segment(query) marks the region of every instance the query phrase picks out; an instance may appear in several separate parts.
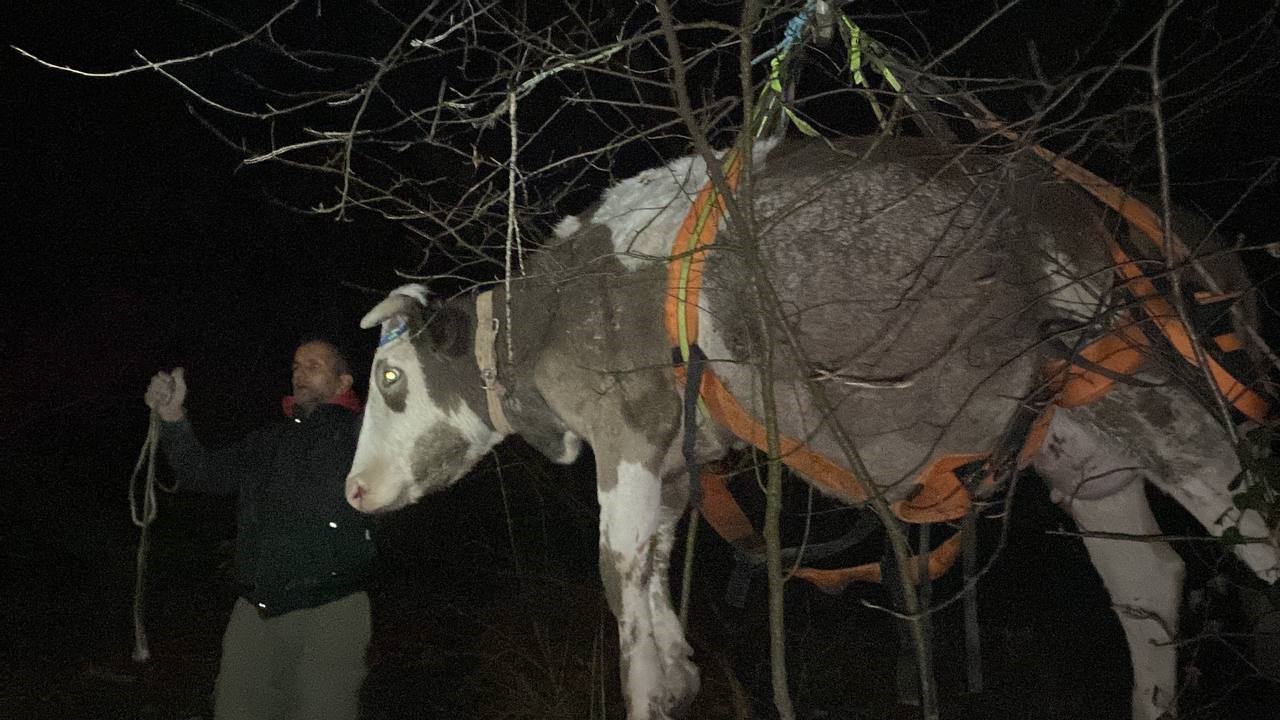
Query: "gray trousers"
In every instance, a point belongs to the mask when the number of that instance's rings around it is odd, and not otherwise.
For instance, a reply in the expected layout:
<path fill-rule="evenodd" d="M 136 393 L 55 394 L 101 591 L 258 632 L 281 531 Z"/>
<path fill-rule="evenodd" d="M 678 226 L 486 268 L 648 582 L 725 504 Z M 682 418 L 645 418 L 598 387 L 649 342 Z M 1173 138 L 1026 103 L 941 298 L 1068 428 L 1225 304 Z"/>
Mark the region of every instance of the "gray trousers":
<path fill-rule="evenodd" d="M 244 597 L 237 600 L 223 638 L 220 666 L 215 688 L 214 720 L 357 720 L 359 691 L 367 672 L 366 653 L 371 633 L 369 597 L 362 591 L 318 607 L 293 611 L 276 617 L 263 618 Z"/>

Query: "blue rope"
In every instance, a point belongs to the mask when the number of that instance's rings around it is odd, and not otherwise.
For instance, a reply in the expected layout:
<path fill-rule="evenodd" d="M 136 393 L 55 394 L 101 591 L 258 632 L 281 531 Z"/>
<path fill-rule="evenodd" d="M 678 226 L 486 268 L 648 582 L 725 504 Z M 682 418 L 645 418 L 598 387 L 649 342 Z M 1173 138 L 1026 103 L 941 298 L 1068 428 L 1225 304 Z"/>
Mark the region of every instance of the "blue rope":
<path fill-rule="evenodd" d="M 784 38 L 772 48 L 762 53 L 751 61 L 753 66 L 776 55 L 785 55 L 793 45 L 801 40 L 804 31 L 810 20 L 815 8 L 815 0 L 809 0 L 802 11 L 792 18 L 788 23 Z"/>

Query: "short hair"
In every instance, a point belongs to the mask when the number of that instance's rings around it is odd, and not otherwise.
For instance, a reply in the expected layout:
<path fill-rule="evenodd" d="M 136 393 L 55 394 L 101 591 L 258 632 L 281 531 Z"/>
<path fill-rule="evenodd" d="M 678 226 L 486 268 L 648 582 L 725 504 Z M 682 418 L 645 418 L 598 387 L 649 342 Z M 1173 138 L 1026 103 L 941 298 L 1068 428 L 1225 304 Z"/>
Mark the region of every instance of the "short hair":
<path fill-rule="evenodd" d="M 313 335 L 309 336 L 303 336 L 295 346 L 295 349 L 304 345 L 314 343 L 318 343 L 323 344 L 330 348 L 334 356 L 333 369 L 337 375 L 353 375 L 348 357 L 342 348 L 336 343 L 327 337 L 319 335 Z"/>

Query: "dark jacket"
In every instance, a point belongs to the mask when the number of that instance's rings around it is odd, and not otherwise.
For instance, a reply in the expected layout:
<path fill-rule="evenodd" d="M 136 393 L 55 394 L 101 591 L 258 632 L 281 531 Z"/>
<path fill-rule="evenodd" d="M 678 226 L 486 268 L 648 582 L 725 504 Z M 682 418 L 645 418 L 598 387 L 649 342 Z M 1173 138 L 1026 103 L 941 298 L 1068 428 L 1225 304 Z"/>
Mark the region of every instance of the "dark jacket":
<path fill-rule="evenodd" d="M 162 424 L 162 446 L 183 490 L 222 495 L 237 494 L 237 527 L 234 577 L 242 595 L 266 615 L 277 615 L 300 608 L 315 607 L 363 589 L 373 560 L 372 518 L 355 510 L 345 500 L 344 483 L 353 459 L 361 416 L 339 405 L 323 405 L 308 416 L 274 424 L 251 433 L 237 446 L 210 452 L 200 443 L 187 420 Z"/>

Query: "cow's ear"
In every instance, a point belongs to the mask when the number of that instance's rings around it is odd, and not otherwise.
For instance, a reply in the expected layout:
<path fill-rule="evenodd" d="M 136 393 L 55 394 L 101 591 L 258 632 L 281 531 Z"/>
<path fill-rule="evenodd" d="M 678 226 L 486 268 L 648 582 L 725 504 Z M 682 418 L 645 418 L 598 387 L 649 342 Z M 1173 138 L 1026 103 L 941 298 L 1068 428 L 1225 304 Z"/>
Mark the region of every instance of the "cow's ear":
<path fill-rule="evenodd" d="M 441 304 L 428 312 L 425 330 L 428 336 L 433 350 L 451 357 L 458 357 L 472 353 L 472 318 L 460 309 L 450 304 Z"/>

